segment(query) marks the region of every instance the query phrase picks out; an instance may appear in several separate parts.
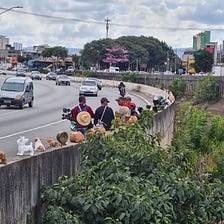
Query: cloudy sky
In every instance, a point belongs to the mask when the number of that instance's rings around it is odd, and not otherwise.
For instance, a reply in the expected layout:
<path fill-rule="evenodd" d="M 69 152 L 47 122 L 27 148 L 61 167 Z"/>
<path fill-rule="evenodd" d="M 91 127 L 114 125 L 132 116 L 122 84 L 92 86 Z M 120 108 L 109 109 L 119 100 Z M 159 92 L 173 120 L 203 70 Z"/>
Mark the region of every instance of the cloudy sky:
<path fill-rule="evenodd" d="M 24 47 L 43 44 L 48 44 L 51 46 L 60 46 L 78 48 L 83 48 L 84 44 L 96 40 L 102 39 L 106 37 L 106 18 L 110 19 L 108 37 L 114 39 L 119 37 L 132 35 L 137 36 L 152 36 L 166 42 L 170 46 L 174 48 L 185 48 L 192 47 L 192 36 L 205 30 L 211 30 L 211 40 L 221 44 L 224 37 L 224 4 L 223 0 L 193 0 L 195 1 L 184 0 L 88 0 L 1 0 L 0 8 L 0 34 L 10 38 L 10 45 L 14 42 L 22 43 Z M 20 9 L 15 9 L 1 14 L 6 9 L 17 5 L 24 7 Z"/>

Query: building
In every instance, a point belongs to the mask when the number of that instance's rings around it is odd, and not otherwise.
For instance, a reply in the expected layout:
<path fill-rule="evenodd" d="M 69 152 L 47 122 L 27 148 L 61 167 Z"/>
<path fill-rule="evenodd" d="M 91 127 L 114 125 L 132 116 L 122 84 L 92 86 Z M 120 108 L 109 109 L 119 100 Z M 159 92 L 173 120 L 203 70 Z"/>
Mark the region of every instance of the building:
<path fill-rule="evenodd" d="M 22 50 L 23 47 L 22 43 L 14 42 L 13 45 L 14 49 L 17 50 Z"/>
<path fill-rule="evenodd" d="M 217 46 L 217 42 L 210 42 L 205 45 L 205 50 L 212 54 L 213 55 L 214 65 L 218 64 L 217 63 L 217 54 L 218 56 L 217 51 L 218 53 Z"/>
<path fill-rule="evenodd" d="M 50 48 L 51 47 L 47 44 L 42 44 L 44 45 L 33 46 L 33 49 L 36 53 L 41 54 L 43 50 L 48 49 L 46 48 Z"/>
<path fill-rule="evenodd" d="M 9 45 L 9 38 L 8 38 L 4 36 L 0 35 L 0 49 L 6 49 L 6 46 Z"/>
<path fill-rule="evenodd" d="M 207 43 L 208 44 L 210 41 L 211 31 L 206 31 L 202 32 L 193 36 L 193 50 L 198 51 L 196 50 L 201 50 L 205 49 Z"/>

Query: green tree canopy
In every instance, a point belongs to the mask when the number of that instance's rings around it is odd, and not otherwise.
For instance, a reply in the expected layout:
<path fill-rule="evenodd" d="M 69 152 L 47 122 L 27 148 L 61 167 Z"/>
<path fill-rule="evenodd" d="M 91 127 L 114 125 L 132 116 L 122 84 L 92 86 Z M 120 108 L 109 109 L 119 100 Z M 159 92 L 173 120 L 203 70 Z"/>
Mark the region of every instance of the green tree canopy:
<path fill-rule="evenodd" d="M 223 219 L 224 199 L 223 185 L 219 183 L 215 184 L 210 184 L 204 175 L 199 179 L 195 173 L 195 164 L 191 162 L 192 155 L 192 151 L 179 149 L 177 150 L 171 147 L 165 150 L 158 146 L 160 136 L 154 133 L 150 134 L 148 129 L 152 126 L 153 116 L 153 112 L 146 110 L 141 113 L 140 119 L 138 122 L 115 129 L 113 135 L 103 136 L 98 133 L 93 137 L 88 136 L 85 142 L 79 147 L 82 157 L 82 170 L 79 174 L 71 178 L 65 177 L 60 177 L 59 182 L 50 186 L 46 186 L 42 189 L 41 198 L 44 205 L 44 223 L 52 224 L 67 223 L 88 224 L 92 223 L 97 224 L 141 224 L 172 224 L 189 223 L 193 224 L 204 223 L 217 223 Z"/>
<path fill-rule="evenodd" d="M 54 46 L 56 47 L 48 48 L 44 49 L 42 53 L 42 56 L 45 57 L 51 57 L 53 56 L 59 58 L 63 58 L 67 57 L 68 53 L 68 50 L 64 47 L 58 46 Z"/>
<path fill-rule="evenodd" d="M 200 83 L 198 85 L 195 91 L 195 98 L 197 103 L 208 102 L 213 102 L 213 103 L 219 100 L 221 96 L 220 91 L 220 86 L 218 82 L 214 76 L 210 74 L 202 79 Z"/>
<path fill-rule="evenodd" d="M 107 39 L 95 40 L 85 45 L 83 51 L 81 52 L 82 56 L 82 60 L 85 66 L 95 66 L 97 63 L 101 65 L 101 67 L 107 67 L 109 63 L 104 63 L 103 60 L 105 57 L 108 48 L 119 47 L 126 49 L 128 52 L 128 63 L 117 63 L 121 70 L 126 70 L 129 68 L 135 69 L 136 65 L 145 64 L 149 70 L 153 68 L 156 70 L 165 70 L 165 63 L 167 60 L 167 56 L 169 55 L 170 64 L 172 68 L 174 68 L 175 60 L 175 54 L 171 47 L 170 47 L 164 42 L 162 42 L 155 38 L 151 37 L 139 36 L 141 37 L 133 36 L 124 36 L 117 39 Z"/>
<path fill-rule="evenodd" d="M 195 60 L 195 64 L 194 66 L 197 73 L 202 72 L 200 71 L 205 72 L 211 72 L 213 63 L 213 58 L 212 54 L 205 50 L 200 50 L 194 53 Z"/>

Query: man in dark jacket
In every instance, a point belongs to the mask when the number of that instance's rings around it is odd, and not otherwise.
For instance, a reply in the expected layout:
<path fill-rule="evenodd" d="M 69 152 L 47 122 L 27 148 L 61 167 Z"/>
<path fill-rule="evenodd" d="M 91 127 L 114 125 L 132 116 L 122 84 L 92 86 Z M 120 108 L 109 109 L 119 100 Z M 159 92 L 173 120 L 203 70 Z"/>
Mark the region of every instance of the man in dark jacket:
<path fill-rule="evenodd" d="M 97 125 L 98 121 L 102 122 L 103 125 L 106 130 L 109 130 L 111 126 L 111 122 L 114 118 L 114 113 L 112 108 L 108 106 L 109 100 L 105 97 L 101 99 L 101 106 L 96 109 L 94 119 L 94 124 Z"/>

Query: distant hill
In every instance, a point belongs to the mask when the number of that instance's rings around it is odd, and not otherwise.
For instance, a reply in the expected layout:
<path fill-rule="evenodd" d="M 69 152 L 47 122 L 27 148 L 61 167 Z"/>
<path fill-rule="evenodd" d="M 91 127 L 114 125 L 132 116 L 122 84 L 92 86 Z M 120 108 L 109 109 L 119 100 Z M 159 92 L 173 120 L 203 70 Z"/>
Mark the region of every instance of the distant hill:
<path fill-rule="evenodd" d="M 68 50 L 68 54 L 70 55 L 79 54 L 82 49 L 80 48 L 67 48 Z"/>
<path fill-rule="evenodd" d="M 80 48 L 67 48 L 68 50 L 68 54 L 70 55 L 79 54 L 82 49 Z M 29 52 L 33 51 L 33 46 L 28 46 L 30 47 L 26 47 L 22 49 L 24 52 Z"/>

